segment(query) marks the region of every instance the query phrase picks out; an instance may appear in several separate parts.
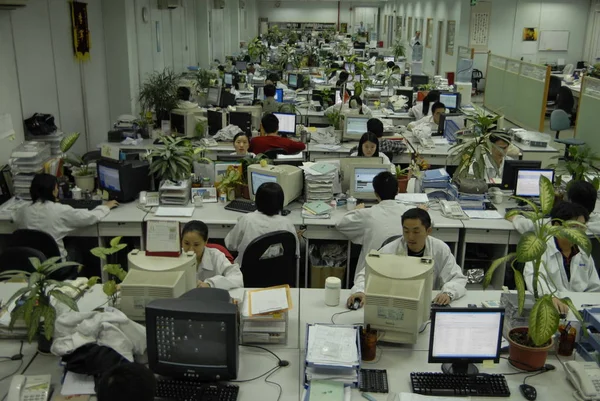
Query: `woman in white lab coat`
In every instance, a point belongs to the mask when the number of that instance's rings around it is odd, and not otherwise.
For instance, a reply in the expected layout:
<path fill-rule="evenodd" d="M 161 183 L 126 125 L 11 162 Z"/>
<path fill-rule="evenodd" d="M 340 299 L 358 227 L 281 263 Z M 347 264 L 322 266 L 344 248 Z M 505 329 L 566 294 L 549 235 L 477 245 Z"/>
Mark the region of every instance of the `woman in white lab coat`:
<path fill-rule="evenodd" d="M 43 173 L 35 175 L 30 188 L 30 194 L 32 198 L 32 203 L 24 206 L 13 212 L 12 219 L 18 229 L 32 229 L 45 232 L 52 236 L 57 243 L 62 259 L 67 260 L 67 252 L 64 246 L 63 239 L 76 229 L 96 224 L 109 214 L 109 210 L 119 205 L 116 201 L 109 201 L 91 211 L 84 209 L 75 209 L 70 206 L 57 203 L 58 189 L 57 177 Z"/>
<path fill-rule="evenodd" d="M 255 239 L 263 235 L 276 231 L 283 230 L 288 231 L 296 235 L 296 231 L 294 226 L 290 220 L 280 214 L 283 209 L 284 195 L 282 188 L 278 183 L 268 182 L 260 185 L 256 193 L 255 200 L 257 211 L 246 214 L 239 218 L 237 224 L 227 235 L 225 239 L 225 245 L 229 250 L 238 252 L 235 262 L 241 265 L 244 253 L 249 244 Z M 296 256 L 299 257 L 300 253 L 298 240 L 296 237 Z"/>
<path fill-rule="evenodd" d="M 436 90 L 431 90 L 425 97 L 423 101 L 416 104 L 411 108 L 410 108 L 408 112 L 410 117 L 414 117 L 416 121 L 417 121 L 428 115 L 429 115 L 431 105 L 439 101 L 440 97 L 440 92 Z"/>
<path fill-rule="evenodd" d="M 370 132 L 364 133 L 359 141 L 358 150 L 350 155 L 352 157 L 356 156 L 363 157 L 382 157 L 383 164 L 391 165 L 391 170 L 394 171 L 394 167 L 390 160 L 383 152 L 379 153 L 379 141 L 377 137 L 374 133 Z"/>
<path fill-rule="evenodd" d="M 447 244 L 440 240 L 430 236 L 432 229 L 431 218 L 427 212 L 419 208 L 415 208 L 407 211 L 402 217 L 402 237 L 386 245 L 379 250 L 380 253 L 432 258 L 434 262 L 434 280 L 433 289 L 441 292 L 434 298 L 433 303 L 444 305 L 465 295 L 467 280 Z M 347 304 L 350 308 L 356 300 L 360 300 L 360 306 L 364 305 L 365 277 L 365 268 L 356 271 L 352 293 L 348 299 Z"/>
<path fill-rule="evenodd" d="M 208 228 L 206 224 L 197 220 L 193 220 L 185 224 L 182 233 L 182 247 L 185 252 L 192 251 L 196 254 L 197 266 L 197 288 L 211 287 L 228 290 L 234 288 L 243 287 L 243 276 L 237 263 L 232 264 L 220 250 L 212 248 L 206 247 L 208 240 Z"/>

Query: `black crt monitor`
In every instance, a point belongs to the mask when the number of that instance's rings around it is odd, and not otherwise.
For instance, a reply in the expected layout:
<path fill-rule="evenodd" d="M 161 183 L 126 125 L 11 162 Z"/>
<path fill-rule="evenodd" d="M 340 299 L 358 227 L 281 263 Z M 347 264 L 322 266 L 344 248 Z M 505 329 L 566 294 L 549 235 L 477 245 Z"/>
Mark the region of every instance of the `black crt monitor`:
<path fill-rule="evenodd" d="M 288 76 L 288 79 L 287 86 L 292 89 L 297 89 L 298 87 L 298 76 L 299 75 L 290 73 Z"/>
<path fill-rule="evenodd" d="M 150 189 L 149 165 L 147 161 L 128 161 L 122 162 L 103 158 L 97 161 L 97 172 L 99 189 L 108 193 L 109 199 L 124 203 L 132 201 L 136 199 L 141 191 L 146 191 Z"/>
<path fill-rule="evenodd" d="M 236 69 L 239 71 L 245 71 L 247 68 L 247 62 L 243 61 L 237 61 L 235 65 Z"/>
<path fill-rule="evenodd" d="M 226 162 L 233 162 L 237 163 L 241 160 L 250 157 L 248 156 L 243 156 L 235 154 L 217 154 L 217 161 Z"/>
<path fill-rule="evenodd" d="M 440 102 L 443 103 L 450 112 L 456 112 L 459 108 L 460 110 L 461 101 L 461 97 L 460 93 L 451 93 L 445 92 L 440 94 Z"/>
<path fill-rule="evenodd" d="M 515 196 L 526 198 L 537 198 L 540 196 L 539 183 L 541 176 L 546 176 L 552 183 L 554 178 L 554 170 L 550 169 L 518 169 L 515 186 Z"/>
<path fill-rule="evenodd" d="M 414 87 L 418 87 L 422 85 L 427 85 L 429 82 L 429 76 L 425 75 L 411 75 L 411 85 Z"/>
<path fill-rule="evenodd" d="M 225 87 L 231 87 L 233 84 L 233 74 L 229 73 L 225 73 L 224 76 L 223 82 Z"/>
<path fill-rule="evenodd" d="M 504 318 L 505 312 L 504 308 L 452 308 L 431 308 L 431 315 L 430 340 L 428 355 L 428 363 L 442 363 L 442 371 L 446 373 L 463 374 L 461 373 L 476 374 L 478 370 L 474 363 L 481 363 L 487 360 L 499 363 Z"/>
<path fill-rule="evenodd" d="M 229 123 L 238 127 L 245 133 L 248 135 L 251 135 L 252 125 L 252 116 L 250 113 L 240 112 L 229 112 Z"/>
<path fill-rule="evenodd" d="M 377 51 L 372 51 L 374 52 L 369 52 L 368 57 L 369 59 L 374 57 L 377 58 L 379 54 Z"/>
<path fill-rule="evenodd" d="M 221 92 L 221 88 L 217 87 L 211 87 L 208 89 L 207 100 L 207 104 L 210 105 L 217 106 L 220 104 Z"/>
<path fill-rule="evenodd" d="M 505 159 L 502 177 L 501 189 L 513 190 L 515 187 L 517 174 L 518 170 L 523 169 L 527 169 L 532 170 L 541 168 L 541 161 L 527 160 L 509 160 Z"/>
<path fill-rule="evenodd" d="M 272 113 L 279 121 L 279 133 L 286 135 L 295 135 L 296 131 L 296 114 L 292 113 Z"/>
<path fill-rule="evenodd" d="M 401 95 L 405 96 L 408 100 L 406 104 L 406 108 L 408 109 L 412 108 L 413 104 L 413 94 L 415 92 L 411 89 L 396 89 L 395 92 L 396 95 Z"/>
<path fill-rule="evenodd" d="M 202 288 L 189 291 L 178 298 L 166 299 L 157 299 L 147 304 L 145 316 L 148 360 L 149 367 L 155 374 L 178 379 L 191 379 L 199 381 L 217 381 L 232 380 L 237 378 L 239 364 L 237 306 L 230 301 L 229 293 L 225 290 L 213 288 Z"/>
<path fill-rule="evenodd" d="M 210 135 L 214 135 L 220 130 L 224 128 L 223 125 L 223 116 L 221 112 L 212 110 L 208 110 L 207 113 L 207 118 L 208 122 L 209 132 Z"/>
<path fill-rule="evenodd" d="M 364 42 L 354 42 L 354 49 L 360 49 L 364 50 L 366 47 L 366 43 Z"/>

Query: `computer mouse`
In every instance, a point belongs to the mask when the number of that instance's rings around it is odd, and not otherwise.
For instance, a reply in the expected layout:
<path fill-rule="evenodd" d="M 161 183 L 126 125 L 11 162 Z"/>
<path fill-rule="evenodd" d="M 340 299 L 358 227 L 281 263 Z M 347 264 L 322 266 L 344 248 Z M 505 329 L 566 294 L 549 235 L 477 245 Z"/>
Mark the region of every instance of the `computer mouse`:
<path fill-rule="evenodd" d="M 532 401 L 536 400 L 537 395 L 537 391 L 536 390 L 533 386 L 526 384 L 521 384 L 519 388 L 522 394 L 527 400 Z"/>
<path fill-rule="evenodd" d="M 354 310 L 358 310 L 360 307 L 360 303 L 361 303 L 360 299 L 356 299 L 352 305 L 351 304 L 350 309 Z"/>
<path fill-rule="evenodd" d="M 286 216 L 290 214 L 291 212 L 290 210 L 284 209 L 281 211 L 281 215 L 284 216 Z"/>
<path fill-rule="evenodd" d="M 450 307 L 450 304 L 437 304 L 432 302 L 431 307 L 443 308 Z"/>

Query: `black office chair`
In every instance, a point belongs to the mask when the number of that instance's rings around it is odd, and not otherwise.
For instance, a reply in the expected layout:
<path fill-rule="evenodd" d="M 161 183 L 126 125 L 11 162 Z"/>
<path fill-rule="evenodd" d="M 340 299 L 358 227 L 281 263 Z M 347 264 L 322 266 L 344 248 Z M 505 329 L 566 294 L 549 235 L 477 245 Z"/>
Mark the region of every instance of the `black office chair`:
<path fill-rule="evenodd" d="M 287 155 L 288 153 L 287 151 L 281 148 L 273 148 L 263 153 L 270 159 L 273 160 L 275 160 L 279 154 Z"/>
<path fill-rule="evenodd" d="M 574 108 L 575 104 L 575 100 L 571 89 L 565 86 L 561 86 L 558 93 L 555 110 L 564 110 L 569 116 L 571 124 L 572 125 L 574 124 L 575 118 Z"/>
<path fill-rule="evenodd" d="M 396 235 L 388 238 L 384 241 L 379 249 L 383 248 L 383 247 L 392 242 L 404 236 L 402 235 Z"/>
<path fill-rule="evenodd" d="M 97 150 L 95 151 L 90 151 L 85 153 L 82 157 L 83 161 L 87 163 L 95 162 L 101 159 L 101 151 Z"/>
<path fill-rule="evenodd" d="M 38 250 L 30 247 L 12 247 L 7 249 L 0 254 L 0 274 L 9 270 L 18 270 L 31 273 L 35 271 L 35 270 L 29 259 L 31 257 L 37 258 L 42 262 L 46 260 L 46 258 L 44 254 Z"/>
<path fill-rule="evenodd" d="M 244 286 L 247 288 L 259 288 L 287 284 L 294 287 L 297 285 L 296 280 L 297 276 L 298 260 L 296 256 L 296 250 L 297 238 L 293 233 L 283 230 L 273 232 L 263 235 L 253 240 L 245 250 L 241 265 L 241 269 L 244 276 Z M 283 249 L 281 253 L 275 256 L 262 258 L 268 248 L 279 246 Z"/>
<path fill-rule="evenodd" d="M 547 98 L 547 110 L 546 114 L 548 115 L 556 108 L 557 98 L 562 85 L 561 83 L 561 79 L 555 76 L 550 76 L 549 88 Z"/>
<path fill-rule="evenodd" d="M 475 95 L 479 94 L 480 92 L 478 89 L 479 82 L 483 79 L 483 72 L 477 69 L 473 69 L 472 72 L 472 84 Z"/>

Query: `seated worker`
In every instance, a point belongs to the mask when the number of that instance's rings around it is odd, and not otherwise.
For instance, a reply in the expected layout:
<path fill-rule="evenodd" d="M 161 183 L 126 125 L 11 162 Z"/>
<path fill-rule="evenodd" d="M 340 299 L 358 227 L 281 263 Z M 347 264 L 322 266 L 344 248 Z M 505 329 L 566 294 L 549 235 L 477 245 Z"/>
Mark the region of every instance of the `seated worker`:
<path fill-rule="evenodd" d="M 254 153 L 248 151 L 250 144 L 250 136 L 243 132 L 239 132 L 234 136 L 233 141 L 234 149 L 235 147 L 235 152 L 232 152 L 231 155 L 237 155 L 243 157 L 255 157 Z"/>
<path fill-rule="evenodd" d="M 262 103 L 262 111 L 263 115 L 269 113 L 278 112 L 280 107 L 282 103 L 277 102 L 275 98 L 276 92 L 276 87 L 272 84 L 267 84 L 264 88 L 264 93 L 265 99 Z"/>
<path fill-rule="evenodd" d="M 354 152 L 349 156 L 370 157 L 382 157 L 383 164 L 391 165 L 393 166 L 390 160 L 384 153 L 379 151 L 379 141 L 377 137 L 374 133 L 370 132 L 365 132 L 359 141 L 358 148 L 358 152 Z"/>
<path fill-rule="evenodd" d="M 366 256 L 372 249 L 379 249 L 384 241 L 392 236 L 401 234 L 401 222 L 402 216 L 407 210 L 406 206 L 395 201 L 395 197 L 398 193 L 398 183 L 396 177 L 389 172 L 380 172 L 373 180 L 373 187 L 378 203 L 370 208 L 366 209 L 363 204 L 357 205 L 356 209 L 348 212 L 344 216 L 336 225 L 337 230 L 354 243 L 362 245 L 362 249 L 357 264 L 356 270 L 363 269 Z"/>
<path fill-rule="evenodd" d="M 540 293 L 550 293 L 548 285 L 556 285 L 555 290 L 559 292 L 600 292 L 600 281 L 592 255 L 587 255 L 566 238 L 553 238 L 548 239 L 546 250 L 542 256 L 542 263 L 546 266 L 541 268 L 547 277 L 548 283 L 543 279 L 538 280 L 538 289 Z M 553 226 L 558 226 L 567 221 L 577 221 L 584 224 L 588 221 L 589 215 L 587 211 L 583 206 L 570 202 L 561 202 L 554 206 L 551 212 L 551 221 Z M 526 262 L 523 274 L 528 291 L 533 292 L 533 275 L 534 267 L 532 262 Z M 567 313 L 569 308 L 558 299 L 553 297 L 553 303 L 560 313 Z"/>
<path fill-rule="evenodd" d="M 301 142 L 294 141 L 290 139 L 281 137 L 278 132 L 279 128 L 279 121 L 275 115 L 270 113 L 265 115 L 264 115 L 261 121 L 261 136 L 253 138 L 250 143 L 250 151 L 256 154 L 263 153 L 271 149 L 282 148 L 289 154 L 295 154 L 305 149 L 306 145 Z"/>
<path fill-rule="evenodd" d="M 506 159 L 511 160 L 512 158 L 506 155 L 511 144 L 503 137 L 495 135 L 490 135 L 490 141 L 492 145 L 491 150 L 491 157 L 494 162 L 493 162 L 488 155 L 484 155 L 485 164 L 486 181 L 489 181 L 494 178 L 500 178 L 503 174 L 504 162 Z M 497 171 L 494 163 L 499 167 Z"/>
<path fill-rule="evenodd" d="M 58 190 L 57 178 L 49 174 L 41 173 L 35 175 L 31 183 L 30 194 L 33 202 L 12 212 L 12 220 L 18 229 L 30 229 L 42 231 L 48 233 L 56 242 L 63 260 L 68 260 L 67 252 L 64 246 L 63 239 L 76 229 L 96 224 L 110 213 L 110 209 L 118 207 L 118 202 L 113 200 L 105 203 L 92 210 L 78 209 L 57 202 Z"/>
<path fill-rule="evenodd" d="M 405 141 L 401 140 L 391 140 L 382 138 L 384 129 L 383 123 L 378 118 L 372 118 L 367 121 L 367 128 L 368 132 L 374 133 L 377 137 L 379 141 L 379 148 L 380 152 L 388 153 L 399 154 L 403 153 L 407 148 Z"/>
<path fill-rule="evenodd" d="M 257 211 L 241 216 L 235 226 L 227 235 L 225 239 L 225 245 L 229 250 L 238 252 L 235 262 L 241 265 L 244 253 L 251 241 L 265 234 L 280 230 L 288 231 L 296 235 L 296 230 L 290 219 L 281 215 L 281 211 L 283 210 L 284 196 L 283 190 L 279 184 L 271 182 L 260 184 L 255 197 Z M 299 257 L 300 253 L 298 240 L 296 237 L 296 256 Z"/>
<path fill-rule="evenodd" d="M 388 61 L 386 64 L 387 68 L 391 70 L 396 66 L 395 62 L 393 61 Z"/>
<path fill-rule="evenodd" d="M 416 121 L 417 121 L 428 115 L 430 111 L 430 106 L 434 103 L 439 102 L 440 96 L 440 92 L 436 90 L 431 90 L 426 96 L 422 102 L 416 104 L 411 108 L 409 109 L 408 113 L 410 117 L 414 117 Z"/>
<path fill-rule="evenodd" d="M 342 70 L 339 75 L 338 78 L 338 79 L 335 84 L 336 87 L 340 87 L 343 85 L 348 83 L 349 75 L 348 71 Z"/>
<path fill-rule="evenodd" d="M 97 383 L 96 387 L 97 401 L 129 401 L 133 400 L 140 401 L 153 401 L 156 393 L 156 379 L 152 371 L 144 365 L 136 363 L 125 363 L 114 366 L 103 374 Z"/>
<path fill-rule="evenodd" d="M 446 108 L 444 104 L 439 102 L 435 102 L 431 108 L 431 113 L 428 115 L 417 121 L 409 123 L 407 127 L 408 131 L 412 131 L 418 127 L 425 126 L 431 129 L 432 134 L 437 132 L 440 118 L 441 115 L 445 113 Z"/>
<path fill-rule="evenodd" d="M 280 81 L 280 76 L 276 73 L 270 73 L 267 77 L 265 81 L 265 85 L 269 85 L 269 84 L 281 89 L 287 89 L 287 86 Z"/>
<path fill-rule="evenodd" d="M 192 220 L 185 224 L 182 231 L 182 247 L 185 252 L 192 251 L 196 254 L 197 266 L 197 287 L 200 288 L 210 287 L 223 289 L 227 290 L 235 288 L 243 287 L 243 276 L 237 263 L 231 263 L 226 257 L 224 253 L 217 249 L 206 247 L 208 240 L 208 228 L 206 224 L 197 220 Z"/>
<path fill-rule="evenodd" d="M 352 96 L 348 101 L 342 104 L 341 102 L 336 104 L 329 107 L 324 111 L 324 115 L 327 115 L 335 111 L 340 111 L 344 114 L 348 115 L 351 114 L 351 110 L 356 110 L 359 115 L 363 115 L 368 117 L 372 116 L 372 112 L 370 108 L 364 105 L 360 97 Z"/>
<path fill-rule="evenodd" d="M 580 180 L 569 182 L 567 186 L 566 198 L 565 200 L 582 206 L 586 209 L 590 217 L 586 227 L 593 233 L 596 234 L 600 234 L 600 217 L 598 213 L 594 213 L 597 196 L 597 191 L 593 185 L 589 182 Z M 534 230 L 534 223 L 522 215 L 514 215 L 507 220 L 512 221 L 514 228 L 521 234 Z"/>
<path fill-rule="evenodd" d="M 407 211 L 402 217 L 402 223 L 403 237 L 389 243 L 380 249 L 379 253 L 419 257 L 431 257 L 434 262 L 434 278 L 433 289 L 441 291 L 433 300 L 433 304 L 445 305 L 465 295 L 467 281 L 450 250 L 447 244 L 440 240 L 430 236 L 432 229 L 431 218 L 427 211 L 419 208 L 414 208 Z M 354 284 L 347 302 L 348 307 L 352 306 L 356 299 L 360 299 L 360 306 L 364 306 L 365 294 L 365 269 L 357 270 L 354 279 Z"/>

